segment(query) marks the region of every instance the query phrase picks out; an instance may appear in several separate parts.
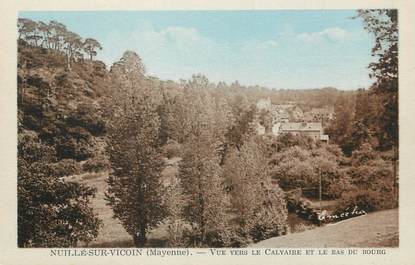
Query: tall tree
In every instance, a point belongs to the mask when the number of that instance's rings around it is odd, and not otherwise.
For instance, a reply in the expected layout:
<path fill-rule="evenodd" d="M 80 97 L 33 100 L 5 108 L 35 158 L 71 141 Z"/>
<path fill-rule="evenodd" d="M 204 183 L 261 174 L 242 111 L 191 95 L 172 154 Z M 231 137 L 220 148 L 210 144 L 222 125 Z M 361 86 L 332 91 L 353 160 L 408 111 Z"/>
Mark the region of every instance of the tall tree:
<path fill-rule="evenodd" d="M 154 91 L 145 86 L 139 87 L 135 85 L 134 87 L 126 87 L 116 93 L 117 100 L 113 100 L 113 104 L 120 104 L 124 107 L 116 106 L 111 107 L 118 109 L 113 114 L 108 131 L 108 152 L 113 171 L 108 180 L 109 188 L 107 194 L 108 203 L 112 207 L 115 217 L 119 219 L 125 228 L 133 237 L 135 246 L 140 247 L 145 245 L 147 232 L 161 222 L 166 213 L 162 203 L 163 186 L 161 184 L 161 172 L 164 168 L 164 163 L 160 155 L 158 136 L 160 123 L 157 113 L 157 106 L 154 102 Z M 131 62 L 135 65 L 139 62 Z M 125 65 L 129 68 L 134 66 Z M 129 96 L 134 94 L 134 98 Z"/>
<path fill-rule="evenodd" d="M 344 153 L 350 155 L 353 150 L 350 139 L 353 129 L 353 124 L 355 115 L 354 111 L 355 105 L 355 96 L 350 94 L 341 94 L 337 99 L 334 106 L 334 112 L 335 116 L 333 120 L 327 129 L 327 133 L 330 135 L 331 141 L 332 141 L 342 147 Z"/>
<path fill-rule="evenodd" d="M 51 31 L 52 36 L 50 39 L 51 45 L 53 49 L 57 51 L 61 51 L 63 47 L 64 42 L 64 38 L 66 34 L 67 30 L 66 26 L 56 21 L 50 21 L 49 24 L 48 24 Z"/>
<path fill-rule="evenodd" d="M 197 137 L 191 135 L 191 140 L 185 145 L 183 159 L 180 165 L 179 172 L 179 178 L 183 188 L 183 193 L 185 198 L 184 207 L 184 217 L 192 226 L 192 245 L 197 246 L 226 246 L 226 232 L 228 221 L 229 198 L 226 193 L 220 165 L 220 158 L 217 154 L 216 149 L 205 132 Z"/>
<path fill-rule="evenodd" d="M 375 81 L 372 87 L 373 92 L 381 97 L 382 109 L 378 112 L 377 121 L 379 128 L 378 136 L 379 142 L 380 149 L 392 149 L 394 154 L 393 170 L 394 174 L 394 183 L 393 187 L 394 199 L 397 200 L 397 162 L 399 154 L 399 123 L 398 94 L 399 89 L 398 76 L 399 67 L 398 62 L 398 43 L 399 39 L 398 24 L 398 10 L 394 9 L 384 10 L 358 10 L 358 16 L 362 18 L 365 24 L 365 29 L 374 35 L 375 39 L 375 44 L 372 50 L 372 56 L 377 60 L 369 65 L 371 72 L 370 76 L 374 78 Z"/>
<path fill-rule="evenodd" d="M 287 211 L 283 193 L 277 184 L 273 185 L 271 182 L 271 175 L 268 169 L 268 163 L 266 158 L 257 143 L 252 138 L 246 141 L 239 150 L 235 148 L 226 158 L 224 168 L 224 175 L 230 189 L 232 208 L 236 216 L 236 220 L 240 228 L 241 236 L 249 237 L 256 241 L 262 240 L 274 236 L 278 236 L 287 233 Z"/>
<path fill-rule="evenodd" d="M 183 130 L 180 130 L 183 147 L 183 159 L 179 168 L 179 176 L 182 186 L 185 199 L 184 216 L 187 221 L 192 224 L 193 232 L 194 245 L 201 246 L 222 246 L 226 244 L 226 229 L 228 216 L 226 212 L 229 206 L 229 199 L 226 193 L 220 164 L 224 137 L 224 132 L 226 117 L 218 113 L 217 104 L 224 104 L 220 102 L 216 102 L 211 92 L 208 80 L 204 76 L 193 76 L 192 80 L 185 84 L 183 94 L 181 111 L 176 114 L 184 114 L 181 118 Z"/>
<path fill-rule="evenodd" d="M 43 39 L 41 44 L 40 45 L 40 46 L 44 46 L 46 48 L 50 48 L 50 41 L 49 39 L 51 34 L 50 27 L 49 25 L 41 21 L 39 21 L 38 24 L 38 29 L 41 34 Z"/>
<path fill-rule="evenodd" d="M 71 67 L 71 61 L 75 58 L 76 54 L 77 51 L 81 48 L 82 44 L 81 37 L 76 33 L 68 31 L 64 36 L 64 41 L 66 45 L 65 47 L 66 53 L 67 63 L 67 67 L 70 71 Z"/>
<path fill-rule="evenodd" d="M 380 127 L 379 138 L 382 148 L 389 148 L 393 146 L 397 148 L 399 136 L 398 127 L 398 11 L 395 9 L 385 10 L 378 9 L 376 10 L 358 10 L 358 16 L 362 18 L 365 24 L 365 29 L 374 35 L 375 39 L 375 43 L 372 49 L 372 56 L 377 60 L 370 64 L 371 73 L 370 76 L 375 79 L 372 88 L 373 92 L 382 97 L 382 103 L 383 107 L 378 116 L 378 122 Z"/>
<path fill-rule="evenodd" d="M 96 56 L 97 54 L 96 49 L 102 50 L 101 44 L 96 40 L 91 38 L 87 38 L 84 42 L 83 44 L 83 48 L 86 53 L 90 56 L 90 60 L 92 60 L 93 56 Z"/>
<path fill-rule="evenodd" d="M 120 60 L 114 63 L 111 67 L 110 72 L 116 88 L 123 94 L 127 97 L 131 98 L 131 102 L 134 106 L 135 103 L 136 91 L 140 89 L 143 85 L 144 76 L 145 72 L 145 68 L 139 55 L 133 51 L 128 50 L 123 53 L 123 55 Z M 121 107 L 126 108 L 128 102 L 122 100 L 117 103 L 117 107 Z M 147 82 L 147 86 L 151 86 L 151 82 Z"/>
<path fill-rule="evenodd" d="M 135 51 L 126 50 L 120 60 L 114 63 L 111 68 L 111 72 L 118 75 L 118 76 L 129 80 L 132 86 L 134 86 L 133 82 L 140 78 L 144 76 L 145 72 L 145 68 L 142 61 L 140 57 Z"/>
<path fill-rule="evenodd" d="M 21 37 L 23 36 L 26 41 L 30 44 L 36 46 L 37 46 L 38 41 L 41 37 L 38 33 L 38 23 L 35 21 L 28 19 L 23 18 L 19 18 L 18 21 L 18 25 L 19 39 L 23 38 Z"/>

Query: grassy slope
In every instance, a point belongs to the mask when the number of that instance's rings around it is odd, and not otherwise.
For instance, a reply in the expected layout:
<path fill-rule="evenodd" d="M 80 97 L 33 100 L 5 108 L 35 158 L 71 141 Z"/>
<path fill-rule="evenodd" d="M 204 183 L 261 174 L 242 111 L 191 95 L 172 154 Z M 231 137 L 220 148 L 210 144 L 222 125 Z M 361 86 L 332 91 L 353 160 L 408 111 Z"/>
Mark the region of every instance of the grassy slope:
<path fill-rule="evenodd" d="M 399 244 L 398 223 L 398 209 L 382 211 L 350 219 L 337 223 L 299 233 L 268 239 L 253 245 L 253 247 L 268 247 L 272 248 L 285 247 L 311 247 L 315 248 L 328 247 L 397 247 Z"/>
<path fill-rule="evenodd" d="M 111 208 L 106 205 L 105 197 L 105 193 L 107 189 L 107 183 L 104 181 L 108 178 L 108 173 L 99 173 L 97 174 L 87 174 L 80 177 L 82 182 L 89 186 L 97 188 L 96 196 L 91 200 L 91 204 L 94 210 L 103 221 L 103 226 L 99 232 L 99 236 L 88 245 L 91 247 L 133 247 L 132 237 L 127 233 L 118 220 L 113 218 L 113 213 Z M 149 233 L 147 245 L 149 247 L 162 247 L 166 245 L 166 229 L 165 225 L 161 225 Z M 162 178 L 163 182 L 168 183 L 171 178 L 178 172 L 177 164 L 180 159 L 176 157 L 171 159 L 166 159 L 166 167 L 162 174 Z"/>
<path fill-rule="evenodd" d="M 116 246 L 123 247 L 132 246 L 132 241 L 131 236 L 126 232 L 120 223 L 117 219 L 112 218 L 113 213 L 110 207 L 106 205 L 106 201 L 104 199 L 107 188 L 107 184 L 104 180 L 108 177 L 106 173 L 101 173 L 94 178 L 83 180 L 89 186 L 97 188 L 97 192 L 95 197 L 91 201 L 92 206 L 94 210 L 98 215 L 101 220 L 103 220 L 103 226 L 99 232 L 98 236 L 95 240 L 91 242 L 89 246 L 94 247 L 94 246 L 105 247 L 112 247 Z"/>

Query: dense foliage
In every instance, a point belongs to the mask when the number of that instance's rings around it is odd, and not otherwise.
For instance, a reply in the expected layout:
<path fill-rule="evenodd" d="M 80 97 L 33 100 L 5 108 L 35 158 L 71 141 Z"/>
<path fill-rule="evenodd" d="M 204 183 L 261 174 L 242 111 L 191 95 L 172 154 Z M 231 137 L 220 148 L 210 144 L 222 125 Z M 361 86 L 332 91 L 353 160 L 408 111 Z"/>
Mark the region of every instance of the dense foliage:
<path fill-rule="evenodd" d="M 95 190 L 75 182 L 59 178 L 60 175 L 71 174 L 70 170 L 66 171 L 62 169 L 60 164 L 69 162 L 65 161 L 56 162 L 56 155 L 53 148 L 42 143 L 38 138 L 35 132 L 25 131 L 20 133 L 18 148 L 19 156 L 18 165 L 18 247 L 72 247 L 81 241 L 88 242 L 97 236 L 100 222 L 88 204 L 90 197 L 94 195 Z"/>
<path fill-rule="evenodd" d="M 234 148 L 226 158 L 224 167 L 227 184 L 230 190 L 232 208 L 235 215 L 234 221 L 239 226 L 236 230 L 240 237 L 256 242 L 271 237 L 283 235 L 287 232 L 287 210 L 283 192 L 278 185 L 272 185 L 267 159 L 264 152 L 259 144 L 253 140 L 244 143 L 240 149 Z"/>

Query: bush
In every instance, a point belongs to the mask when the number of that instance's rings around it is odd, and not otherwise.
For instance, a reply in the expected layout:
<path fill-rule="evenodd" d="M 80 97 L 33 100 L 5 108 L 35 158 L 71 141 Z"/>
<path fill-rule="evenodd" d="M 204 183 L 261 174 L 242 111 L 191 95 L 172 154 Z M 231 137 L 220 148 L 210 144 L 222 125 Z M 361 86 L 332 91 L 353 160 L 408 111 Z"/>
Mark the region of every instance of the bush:
<path fill-rule="evenodd" d="M 72 159 L 64 159 L 54 164 L 53 169 L 55 176 L 60 177 L 68 176 L 72 175 L 76 175 L 81 173 L 81 167 L 79 163 Z"/>
<path fill-rule="evenodd" d="M 272 213 L 269 208 L 261 208 L 259 212 L 256 214 L 252 220 L 250 220 L 251 224 L 251 228 L 250 229 L 249 234 L 253 241 L 256 242 L 270 238 L 279 236 L 287 234 L 288 230 L 288 226 L 286 222 L 287 215 L 280 215 Z"/>
<path fill-rule="evenodd" d="M 220 232 L 221 233 L 225 232 L 223 230 L 219 231 L 211 230 L 206 232 L 204 237 L 202 237 L 202 233 L 198 232 L 199 229 L 193 227 L 190 229 L 184 230 L 183 236 L 181 239 L 186 245 L 186 247 L 198 248 L 207 247 L 225 247 L 226 245 L 222 239 Z"/>
<path fill-rule="evenodd" d="M 85 162 L 82 166 L 82 170 L 86 172 L 98 172 L 102 171 L 107 170 L 110 168 L 109 162 L 105 157 L 101 156 L 96 156 L 94 157 L 89 159 L 85 161 Z"/>
<path fill-rule="evenodd" d="M 344 185 L 344 190 L 341 194 L 341 200 L 338 207 L 338 210 L 343 210 L 349 207 L 357 206 L 362 210 L 368 212 L 392 208 L 397 206 L 397 201 L 394 195 L 393 184 L 394 186 L 394 179 L 391 162 L 377 158 L 374 160 L 368 160 L 368 156 L 364 155 L 365 159 L 356 161 L 354 166 L 350 167 L 347 173 L 350 179 L 348 185 Z M 371 155 L 372 159 L 377 156 Z"/>
<path fill-rule="evenodd" d="M 339 171 L 339 178 L 337 182 L 334 182 L 329 185 L 328 190 L 328 194 L 329 194 L 334 198 L 340 198 L 343 193 L 350 190 L 354 187 L 352 183 L 352 181 L 348 174 L 348 170 L 344 169 Z"/>
<path fill-rule="evenodd" d="M 295 212 L 298 208 L 299 203 L 302 196 L 302 192 L 301 188 L 296 188 L 298 189 L 295 189 L 285 192 L 285 199 L 287 203 L 287 208 L 288 212 Z"/>
<path fill-rule="evenodd" d="M 299 188 L 310 191 L 309 195 L 313 197 L 317 197 L 320 178 L 321 176 L 322 186 L 322 193 L 325 198 L 332 198 L 337 196 L 331 192 L 330 186 L 338 182 L 341 175 L 340 166 L 340 161 L 342 157 L 332 153 L 331 150 L 326 150 L 324 146 L 317 149 L 310 150 L 297 146 L 286 148 L 283 152 L 275 153 L 271 158 L 271 164 L 273 165 L 272 174 L 273 179 L 277 179 L 281 188 L 285 190 L 289 190 Z"/>
<path fill-rule="evenodd" d="M 393 195 L 391 191 L 372 190 L 368 190 L 355 188 L 354 190 L 347 192 L 343 193 L 340 202 L 336 208 L 336 212 L 343 212 L 348 209 L 352 209 L 355 207 L 366 212 L 371 212 L 379 210 L 389 209 L 395 207 L 397 203 L 393 199 Z"/>
<path fill-rule="evenodd" d="M 74 159 L 78 161 L 86 160 L 92 156 L 94 151 L 88 140 L 82 138 L 76 139 L 68 137 L 60 137 L 56 139 L 56 147 L 57 157 L 60 159 Z"/>
<path fill-rule="evenodd" d="M 66 122 L 67 126 L 72 127 L 76 127 L 78 126 L 83 128 L 87 131 L 94 136 L 101 136 L 105 134 L 106 130 L 105 123 L 100 113 L 100 109 L 95 106 L 86 103 L 78 104 L 76 111 L 68 115 Z"/>
<path fill-rule="evenodd" d="M 245 247 L 254 242 L 250 236 L 245 230 L 240 228 L 241 227 L 232 227 L 226 231 L 227 246 L 228 247 L 237 248 L 241 247 Z"/>

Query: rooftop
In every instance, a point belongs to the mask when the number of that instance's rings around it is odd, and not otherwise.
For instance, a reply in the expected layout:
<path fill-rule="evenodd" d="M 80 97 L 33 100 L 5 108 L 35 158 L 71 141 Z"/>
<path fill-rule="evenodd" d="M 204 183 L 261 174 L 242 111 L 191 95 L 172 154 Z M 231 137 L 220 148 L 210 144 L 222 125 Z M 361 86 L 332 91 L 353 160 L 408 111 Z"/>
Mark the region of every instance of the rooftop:
<path fill-rule="evenodd" d="M 322 131 L 322 124 L 320 123 L 313 122 L 309 123 L 303 122 L 294 123 L 288 122 L 289 123 L 285 123 L 281 124 L 281 130 L 284 131 Z"/>

